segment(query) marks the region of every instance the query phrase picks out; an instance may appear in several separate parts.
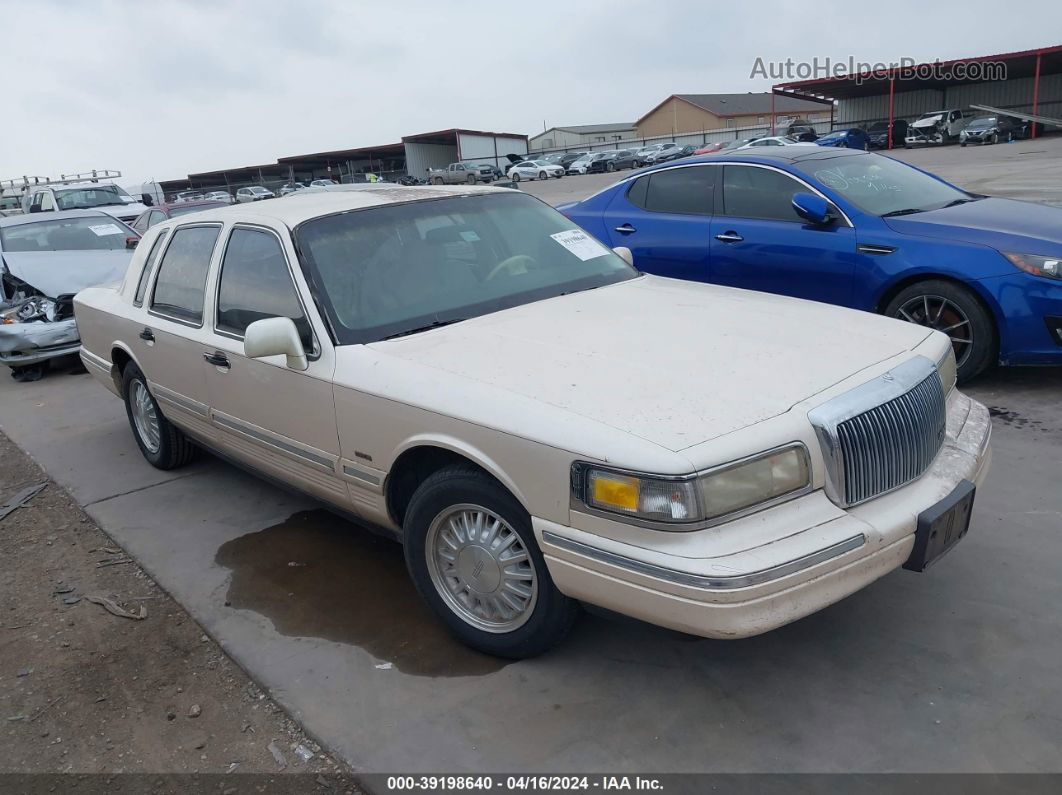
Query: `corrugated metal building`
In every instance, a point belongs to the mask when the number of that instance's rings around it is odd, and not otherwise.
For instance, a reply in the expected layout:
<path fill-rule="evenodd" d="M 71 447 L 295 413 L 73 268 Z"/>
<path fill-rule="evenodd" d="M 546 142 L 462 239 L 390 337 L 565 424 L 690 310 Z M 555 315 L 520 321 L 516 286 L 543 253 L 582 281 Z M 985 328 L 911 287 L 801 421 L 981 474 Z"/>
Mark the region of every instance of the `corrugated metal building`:
<path fill-rule="evenodd" d="M 782 96 L 826 99 L 835 100 L 835 127 L 868 126 L 874 122 L 903 119 L 909 122 L 928 112 L 953 109 L 966 110 L 979 105 L 1062 119 L 1062 44 L 1040 49 L 900 67 L 869 75 L 815 79 L 774 85 L 774 92 Z M 1000 64 L 1005 71 L 1005 79 L 973 79 L 963 76 L 970 73 L 990 74 L 987 64 Z"/>

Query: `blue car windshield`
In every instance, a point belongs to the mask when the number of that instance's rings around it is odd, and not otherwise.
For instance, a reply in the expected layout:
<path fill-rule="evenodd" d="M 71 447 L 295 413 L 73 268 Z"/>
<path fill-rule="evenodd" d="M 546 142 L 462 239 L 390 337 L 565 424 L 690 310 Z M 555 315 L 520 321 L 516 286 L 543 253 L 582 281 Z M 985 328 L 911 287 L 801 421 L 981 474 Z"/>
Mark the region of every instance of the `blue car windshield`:
<path fill-rule="evenodd" d="M 884 156 L 868 154 L 864 155 L 805 161 L 799 165 L 807 174 L 866 213 L 880 216 L 906 214 L 937 209 L 974 198 L 969 194 L 905 164 Z"/>

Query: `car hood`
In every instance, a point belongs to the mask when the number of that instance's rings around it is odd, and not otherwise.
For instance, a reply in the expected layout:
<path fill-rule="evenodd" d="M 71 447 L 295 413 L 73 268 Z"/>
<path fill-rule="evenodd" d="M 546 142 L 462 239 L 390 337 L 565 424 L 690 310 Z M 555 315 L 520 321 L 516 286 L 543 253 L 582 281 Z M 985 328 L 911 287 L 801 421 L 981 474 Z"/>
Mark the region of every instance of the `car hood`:
<path fill-rule="evenodd" d="M 128 250 L 111 250 L 91 251 L 6 252 L 1 256 L 10 274 L 51 298 L 74 294 L 86 288 L 122 280 L 133 253 Z"/>
<path fill-rule="evenodd" d="M 917 120 L 909 125 L 910 127 L 919 128 L 923 128 L 932 127 L 942 120 L 943 114 Z"/>
<path fill-rule="evenodd" d="M 1062 209 L 1039 203 L 1000 198 L 987 198 L 953 207 L 884 219 L 891 228 L 900 233 L 958 241 L 987 246 L 995 249 L 1048 256 L 1062 254 Z"/>
<path fill-rule="evenodd" d="M 676 452 L 786 412 L 797 403 L 870 366 L 916 347 L 930 332 L 921 327 L 834 306 L 749 291 L 648 276 L 624 283 L 533 303 L 408 337 L 371 344 L 373 351 L 530 399 L 614 428 Z M 514 417 L 512 433 L 519 433 L 521 417 Z"/>

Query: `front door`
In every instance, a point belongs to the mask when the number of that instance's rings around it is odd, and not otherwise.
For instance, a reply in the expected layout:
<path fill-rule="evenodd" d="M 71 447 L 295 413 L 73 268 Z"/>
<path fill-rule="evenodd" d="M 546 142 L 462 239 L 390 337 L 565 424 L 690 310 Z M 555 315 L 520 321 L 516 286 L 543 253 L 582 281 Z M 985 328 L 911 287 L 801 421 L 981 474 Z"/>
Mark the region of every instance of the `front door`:
<path fill-rule="evenodd" d="M 863 256 L 857 252 L 855 230 L 836 212 L 837 219 L 829 226 L 814 226 L 801 219 L 792 207 L 792 195 L 798 192 L 811 192 L 808 187 L 776 169 L 750 165 L 728 165 L 723 168 L 721 205 L 711 224 L 711 281 L 720 284 L 849 306 L 852 302 L 852 281 L 856 266 Z"/>
<path fill-rule="evenodd" d="M 219 271 L 212 313 L 211 360 L 204 362 L 213 419 L 221 451 L 256 468 L 295 484 L 304 491 L 347 508 L 349 504 L 346 487 L 338 475 L 339 446 L 333 398 L 334 359 L 331 344 L 314 330 L 294 283 L 290 263 L 295 259 L 281 235 L 269 227 L 237 225 L 229 233 Z M 244 355 L 243 335 L 250 322 L 271 317 L 288 317 L 295 321 L 310 361 L 307 371 L 290 370 L 284 356 L 251 359 Z"/>
<path fill-rule="evenodd" d="M 720 167 L 711 165 L 687 165 L 653 171 L 632 181 L 626 190 L 618 193 L 603 214 L 605 229 L 612 246 L 624 246 L 630 248 L 634 256 L 635 267 L 642 271 L 668 277 L 704 282 L 709 279 L 709 245 L 714 183 Z"/>

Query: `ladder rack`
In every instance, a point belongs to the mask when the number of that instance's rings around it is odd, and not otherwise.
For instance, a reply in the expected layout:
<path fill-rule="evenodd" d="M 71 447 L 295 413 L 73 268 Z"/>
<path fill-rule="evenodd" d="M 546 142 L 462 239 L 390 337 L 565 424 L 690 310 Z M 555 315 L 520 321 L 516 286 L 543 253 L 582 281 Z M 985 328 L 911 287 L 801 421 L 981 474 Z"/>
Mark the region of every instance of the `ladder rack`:
<path fill-rule="evenodd" d="M 121 177 L 121 171 L 100 169 L 86 172 L 70 174 L 61 174 L 59 178 L 55 178 L 39 176 L 25 176 L 0 181 L 0 189 L 24 189 L 41 185 L 63 185 L 88 182 L 97 182 L 104 180 L 116 179 Z"/>

